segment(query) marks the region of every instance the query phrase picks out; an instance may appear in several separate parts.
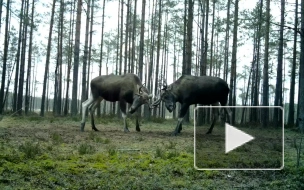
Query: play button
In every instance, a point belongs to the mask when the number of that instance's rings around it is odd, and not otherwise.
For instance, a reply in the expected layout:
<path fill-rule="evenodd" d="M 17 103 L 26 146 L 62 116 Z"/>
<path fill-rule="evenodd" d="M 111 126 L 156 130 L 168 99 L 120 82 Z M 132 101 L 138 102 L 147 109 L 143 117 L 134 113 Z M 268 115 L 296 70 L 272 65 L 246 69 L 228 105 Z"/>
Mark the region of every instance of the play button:
<path fill-rule="evenodd" d="M 226 154 L 240 146 L 254 139 L 254 137 L 232 126 L 227 123 L 225 123 L 225 152 Z"/>

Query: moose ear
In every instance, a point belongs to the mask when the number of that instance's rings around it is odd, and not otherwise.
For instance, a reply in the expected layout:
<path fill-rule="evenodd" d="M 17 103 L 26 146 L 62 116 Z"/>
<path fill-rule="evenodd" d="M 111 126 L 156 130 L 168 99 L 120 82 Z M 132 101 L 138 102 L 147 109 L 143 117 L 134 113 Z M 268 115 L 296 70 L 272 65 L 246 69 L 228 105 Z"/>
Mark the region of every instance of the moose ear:
<path fill-rule="evenodd" d="M 141 94 L 141 86 L 137 84 L 137 93 L 140 94 Z"/>

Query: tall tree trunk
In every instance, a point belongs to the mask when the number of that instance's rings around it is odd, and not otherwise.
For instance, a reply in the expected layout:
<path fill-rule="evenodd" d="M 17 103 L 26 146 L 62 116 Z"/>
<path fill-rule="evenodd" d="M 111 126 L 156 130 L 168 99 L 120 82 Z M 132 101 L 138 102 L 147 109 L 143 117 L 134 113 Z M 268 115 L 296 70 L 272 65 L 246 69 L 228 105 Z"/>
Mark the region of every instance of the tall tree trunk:
<path fill-rule="evenodd" d="M 300 59 L 299 78 L 299 90 L 298 105 L 299 109 L 298 116 L 298 120 L 299 128 L 303 134 L 304 130 L 304 32 L 304 11 L 301 11 L 301 50 Z M 304 10 L 304 0 L 301 0 L 301 10 Z"/>
<path fill-rule="evenodd" d="M 205 76 L 206 74 L 206 67 L 207 61 L 206 63 L 205 57 L 207 52 L 205 52 L 205 32 L 205 20 L 208 20 L 208 19 L 204 18 L 208 15 L 206 14 L 205 13 L 205 9 L 206 5 L 205 4 L 205 0 L 202 4 L 202 1 L 200 0 L 200 8 L 202 17 L 201 21 L 200 36 L 200 55 L 199 72 L 200 76 Z M 206 113 L 205 109 L 199 109 L 198 111 L 196 124 L 199 126 L 203 125 L 205 122 L 205 113 Z M 209 21 L 206 21 L 207 22 Z"/>
<path fill-rule="evenodd" d="M 25 103 L 25 113 L 27 116 L 30 106 L 30 86 L 31 80 L 30 82 L 31 77 L 32 57 L 32 44 L 33 38 L 34 16 L 34 12 L 35 4 L 34 0 L 32 2 L 31 18 L 30 31 L 29 52 L 28 50 L 28 62 L 27 73 L 26 86 Z"/>
<path fill-rule="evenodd" d="M 143 63 L 144 47 L 144 35 L 145 29 L 144 31 L 145 23 L 145 12 L 146 0 L 143 0 L 142 3 L 142 7 L 141 24 L 140 41 L 139 59 L 139 65 L 138 63 L 139 68 L 138 66 L 139 69 L 138 74 L 141 81 L 143 77 L 143 75 L 142 77 L 143 67 Z"/>
<path fill-rule="evenodd" d="M 6 14 L 5 29 L 5 34 L 4 41 L 5 39 L 4 50 L 3 60 L 2 75 L 1 85 L 0 94 L 0 114 L 4 113 L 3 112 L 4 104 L 4 92 L 5 84 L 6 72 L 7 58 L 8 54 L 9 38 L 9 30 L 8 32 L 9 22 L 10 4 L 10 0 L 7 0 Z M 2 3 L 0 6 L 2 7 Z M 2 13 L 2 9 L 1 7 L 1 11 Z M 1 16 L 0 19 L 1 21 Z"/>
<path fill-rule="evenodd" d="M 59 54 L 59 74 L 58 78 L 59 84 L 58 96 L 57 105 L 57 114 L 60 115 L 61 115 L 62 111 L 62 63 L 63 57 L 62 59 L 63 51 L 63 39 L 64 21 L 64 16 L 65 4 L 64 0 L 61 0 L 60 5 L 60 29 L 60 37 Z"/>
<path fill-rule="evenodd" d="M 122 73 L 122 63 L 123 59 L 122 55 L 123 47 L 123 31 L 124 15 L 124 0 L 121 0 L 121 11 L 120 20 L 121 18 L 120 25 L 120 44 L 119 59 L 119 75 L 123 74 Z M 120 110 L 119 108 L 118 110 Z"/>
<path fill-rule="evenodd" d="M 17 105 L 18 89 L 18 85 L 19 79 L 18 81 L 19 75 L 20 57 L 21 42 L 22 38 L 22 27 L 24 22 L 23 18 L 24 10 L 24 4 L 25 0 L 22 0 L 21 7 L 20 15 L 19 28 L 18 43 L 16 59 L 16 67 L 15 78 L 14 89 L 13 106 L 13 112 L 16 112 L 17 110 Z"/>
<path fill-rule="evenodd" d="M 177 70 L 176 55 L 176 36 L 177 30 L 176 32 L 176 27 L 174 27 L 174 34 L 173 49 L 173 54 L 174 52 L 173 61 L 173 82 L 175 82 L 177 77 Z M 173 110 L 173 117 L 175 120 L 176 116 L 176 110 Z"/>
<path fill-rule="evenodd" d="M 227 81 L 228 81 L 228 71 L 229 49 L 229 41 L 230 37 L 229 39 L 230 31 L 230 10 L 231 0 L 228 0 L 227 5 L 227 13 L 226 30 L 225 37 L 224 54 L 224 73 L 223 71 L 224 76 L 224 80 Z"/>
<path fill-rule="evenodd" d="M 156 71 L 154 72 L 156 72 L 155 77 L 154 94 L 157 94 L 158 86 L 159 80 L 158 82 L 159 69 L 160 53 L 161 34 L 161 28 L 162 22 L 161 24 L 162 12 L 162 0 L 159 0 L 159 9 L 158 22 L 158 26 L 157 43 L 157 47 L 156 64 L 156 68 L 155 66 Z M 153 109 L 153 114 L 156 118 L 157 111 L 156 113 L 157 109 Z"/>
<path fill-rule="evenodd" d="M 66 116 L 68 114 L 69 104 L 69 94 L 70 76 L 71 67 L 72 57 L 72 48 L 73 44 L 74 26 L 74 17 L 75 3 L 76 5 L 75 0 L 72 5 L 71 3 L 70 16 L 69 31 L 69 43 L 68 41 L 69 48 L 68 57 L 67 79 L 67 83 L 65 99 L 64 110 L 64 115 Z"/>
<path fill-rule="evenodd" d="M 75 33 L 75 37 L 74 56 L 74 63 L 73 78 L 72 95 L 71 114 L 73 116 L 77 115 L 78 111 L 77 107 L 78 103 L 77 97 L 78 89 L 78 78 L 79 62 L 79 58 L 80 40 L 80 34 L 81 22 L 82 4 L 82 0 L 78 0 L 77 9 L 76 26 Z"/>
<path fill-rule="evenodd" d="M 230 106 L 235 106 L 236 104 L 236 70 L 237 46 L 237 38 L 238 20 L 238 4 L 239 0 L 235 0 L 235 8 L 234 19 L 233 38 L 232 52 L 231 67 L 230 87 L 230 97 L 229 102 Z M 235 122 L 235 109 L 233 109 L 232 112 L 232 119 L 231 124 L 234 124 Z"/>
<path fill-rule="evenodd" d="M 193 12 L 194 2 L 193 0 L 189 0 L 188 3 L 188 11 L 187 28 L 186 40 L 185 55 L 185 64 L 186 72 L 183 74 L 191 75 L 192 59 L 192 38 L 193 20 Z M 189 108 L 185 116 L 184 117 L 184 122 L 189 122 L 190 118 L 189 113 Z"/>
<path fill-rule="evenodd" d="M 101 43 L 100 52 L 99 67 L 99 76 L 101 75 L 102 65 L 103 55 L 103 51 L 104 35 L 104 21 L 105 13 L 104 15 L 105 11 L 105 0 L 103 0 L 102 15 L 102 19 L 101 34 Z M 98 108 L 97 111 L 97 116 L 100 117 L 100 105 L 101 107 L 100 102 L 97 107 Z M 103 100 L 104 104 L 106 104 L 105 101 L 104 102 Z"/>
<path fill-rule="evenodd" d="M 26 13 L 25 18 L 26 16 L 25 22 L 23 26 L 22 44 L 21 53 L 21 59 L 20 70 L 19 83 L 18 94 L 17 107 L 17 111 L 20 116 L 22 114 L 23 98 L 23 90 L 24 82 L 25 64 L 25 60 L 27 37 L 28 16 L 29 8 L 29 0 L 27 0 L 26 3 Z"/>
<path fill-rule="evenodd" d="M 133 24 L 132 39 L 132 50 L 131 65 L 131 71 L 129 72 L 134 73 L 134 66 L 135 58 L 135 54 L 136 46 L 135 48 L 136 38 L 136 23 L 137 19 L 136 18 L 137 4 L 137 0 L 135 0 L 134 10 L 133 17 Z M 153 20 L 152 21 L 153 23 Z"/>
<path fill-rule="evenodd" d="M 86 97 L 87 91 L 87 84 L 86 79 L 87 75 L 86 70 L 87 72 L 88 53 L 88 43 L 89 35 L 90 17 L 90 0 L 88 0 L 87 3 L 86 20 L 85 40 L 84 50 L 82 75 L 82 87 L 81 102 L 83 102 L 88 98 Z M 87 110 L 82 110 L 80 107 L 81 112 Z"/>
<path fill-rule="evenodd" d="M 88 60 L 88 66 L 87 83 L 86 98 L 90 97 L 89 96 L 90 88 L 90 68 L 91 64 L 92 50 L 92 43 L 93 31 L 94 17 L 93 19 L 94 15 L 94 0 L 92 0 L 91 13 L 91 17 L 90 15 L 91 19 L 90 26 L 89 41 L 89 45 Z M 97 108 L 100 110 L 100 107 Z"/>
<path fill-rule="evenodd" d="M 120 48 L 119 55 L 119 75 L 122 75 L 122 66 L 123 58 L 122 54 L 123 50 L 123 31 L 124 15 L 124 0 L 121 0 L 121 13 L 120 17 L 121 21 L 120 22 L 120 45 L 119 50 Z M 116 102 L 117 106 L 117 111 L 116 113 L 118 117 L 121 117 L 121 113 L 120 106 L 118 102 Z"/>
<path fill-rule="evenodd" d="M 212 20 L 212 24 L 211 35 L 211 39 L 210 54 L 210 65 L 209 76 L 212 76 L 213 59 L 213 52 L 214 40 L 213 42 L 214 34 L 214 27 L 215 23 L 214 25 L 215 20 L 214 22 L 215 18 L 215 5 L 216 1 L 213 1 Z"/>
<path fill-rule="evenodd" d="M 48 76 L 49 71 L 50 55 L 51 48 L 52 36 L 53 29 L 54 17 L 55 8 L 56 0 L 53 0 L 52 11 L 50 25 L 48 41 L 47 50 L 46 60 L 45 71 L 43 85 L 43 91 L 42 96 L 41 107 L 40 116 L 44 116 L 45 108 L 46 91 L 46 87 Z"/>
<path fill-rule="evenodd" d="M 128 73 L 127 72 L 128 66 L 127 67 L 128 57 L 128 47 L 129 41 L 128 43 L 129 28 L 130 22 L 129 24 L 130 6 L 130 0 L 128 0 L 127 3 L 127 15 L 126 19 L 125 38 L 125 42 L 124 44 L 125 48 L 124 52 L 125 50 L 124 55 L 125 59 L 124 60 L 124 74 Z"/>
<path fill-rule="evenodd" d="M 297 40 L 298 22 L 298 0 L 296 0 L 295 10 L 294 33 L 294 40 L 293 55 L 293 59 L 291 71 L 291 78 L 289 100 L 289 106 L 288 119 L 287 123 L 289 126 L 293 126 L 294 124 L 294 113 L 295 109 L 294 107 L 295 89 L 295 75 L 296 71 L 297 53 Z"/>
<path fill-rule="evenodd" d="M 270 0 L 266 0 L 266 17 L 265 36 L 265 46 L 264 59 L 263 78 L 263 106 L 269 106 L 269 78 L 268 74 L 269 70 L 268 68 L 269 52 L 269 37 L 270 19 Z M 263 127 L 267 127 L 269 119 L 269 109 L 263 109 L 261 111 L 263 112 L 261 113 L 262 119 L 262 125 Z"/>
<path fill-rule="evenodd" d="M 279 44 L 278 56 L 277 75 L 276 83 L 275 96 L 274 106 L 283 106 L 282 93 L 282 74 L 283 66 L 282 68 L 283 62 L 283 53 L 284 39 L 283 37 L 284 33 L 284 29 L 285 9 L 285 0 L 281 0 L 281 16 Z M 273 117 L 275 125 L 280 125 L 280 122 L 281 124 L 283 118 L 282 117 L 281 111 L 278 109 L 274 109 L 274 117 Z"/>

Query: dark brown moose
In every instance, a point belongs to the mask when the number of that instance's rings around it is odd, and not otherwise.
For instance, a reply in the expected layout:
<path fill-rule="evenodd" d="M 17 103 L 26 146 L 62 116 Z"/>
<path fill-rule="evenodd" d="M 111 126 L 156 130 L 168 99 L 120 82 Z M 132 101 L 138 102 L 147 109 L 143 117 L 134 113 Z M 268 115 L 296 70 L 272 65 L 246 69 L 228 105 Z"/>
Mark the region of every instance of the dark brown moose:
<path fill-rule="evenodd" d="M 173 83 L 167 86 L 166 82 L 163 86 L 163 90 L 162 88 L 159 99 L 155 101 L 152 105 L 154 107 L 159 105 L 161 101 L 163 101 L 168 111 L 171 112 L 176 108 L 176 102 L 181 103 L 181 108 L 179 112 L 179 116 L 178 120 L 177 125 L 173 134 L 176 135 L 182 130 L 182 122 L 187 111 L 190 105 L 195 104 L 210 105 L 217 106 L 221 103 L 221 106 L 225 106 L 228 100 L 229 90 L 228 84 L 222 79 L 217 77 L 207 76 L 199 76 L 183 75 L 177 80 Z M 208 131 L 207 134 L 211 133 L 213 129 L 215 122 L 218 118 L 218 109 L 213 109 L 213 120 L 211 126 Z M 229 116 L 229 123 L 231 120 L 231 110 L 225 107 L 224 110 Z"/>
<path fill-rule="evenodd" d="M 87 100 L 82 103 L 82 112 L 81 131 L 84 131 L 85 123 L 85 113 L 88 106 L 91 117 L 92 130 L 99 131 L 95 126 L 94 119 L 94 113 L 97 106 L 103 99 L 107 101 L 114 102 L 119 101 L 121 111 L 124 122 L 124 131 L 129 132 L 126 121 L 127 114 L 126 111 L 126 105 L 128 102 L 131 106 L 128 111 L 128 112 L 132 114 L 142 105 L 146 103 L 152 108 L 148 100 L 152 98 L 152 94 L 149 93 L 146 87 L 144 87 L 138 76 L 130 73 L 122 75 L 105 75 L 99 76 L 91 80 L 90 86 L 91 88 L 91 97 Z M 136 130 L 140 132 L 140 128 L 138 122 L 138 117 L 136 117 Z"/>

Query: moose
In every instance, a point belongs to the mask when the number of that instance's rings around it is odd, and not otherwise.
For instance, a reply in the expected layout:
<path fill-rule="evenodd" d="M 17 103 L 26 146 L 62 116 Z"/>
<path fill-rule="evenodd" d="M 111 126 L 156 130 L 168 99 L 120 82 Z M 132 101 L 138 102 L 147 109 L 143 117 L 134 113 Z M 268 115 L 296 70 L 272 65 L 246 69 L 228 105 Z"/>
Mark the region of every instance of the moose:
<path fill-rule="evenodd" d="M 177 80 L 168 86 L 167 86 L 166 82 L 162 87 L 159 99 L 152 103 L 152 106 L 155 107 L 159 105 L 161 101 L 163 101 L 168 111 L 171 112 L 176 108 L 176 102 L 181 103 L 181 108 L 179 112 L 178 120 L 177 125 L 173 134 L 176 135 L 182 130 L 182 123 L 188 109 L 190 105 L 195 104 L 210 105 L 217 106 L 220 102 L 221 106 L 225 106 L 227 102 L 229 93 L 229 88 L 227 83 L 222 79 L 217 77 L 207 76 L 199 76 L 183 75 Z M 207 133 L 208 134 L 212 133 L 213 128 L 215 123 L 218 118 L 218 109 L 213 109 L 213 120 L 211 125 Z M 224 110 L 228 114 L 230 123 L 231 110 L 225 107 Z"/>
<path fill-rule="evenodd" d="M 121 111 L 124 122 L 124 132 L 130 132 L 127 126 L 126 117 L 127 117 L 126 108 L 127 103 L 131 104 L 131 105 L 128 111 L 132 115 L 140 106 L 144 104 L 148 104 L 150 109 L 152 108 L 148 100 L 154 96 L 149 93 L 147 89 L 141 82 L 137 75 L 130 73 L 122 75 L 112 75 L 114 74 L 106 75 L 102 75 L 95 78 L 91 80 L 90 84 L 91 90 L 91 97 L 82 103 L 82 112 L 81 131 L 84 131 L 86 110 L 88 106 L 91 117 L 92 130 L 97 131 L 99 130 L 95 127 L 94 118 L 94 113 L 97 106 L 103 99 L 107 101 L 114 102 L 119 101 Z M 138 120 L 138 115 L 136 118 L 136 131 L 140 131 Z"/>

